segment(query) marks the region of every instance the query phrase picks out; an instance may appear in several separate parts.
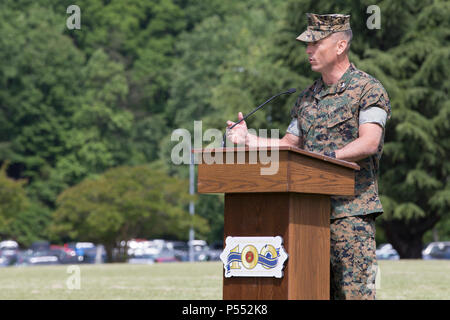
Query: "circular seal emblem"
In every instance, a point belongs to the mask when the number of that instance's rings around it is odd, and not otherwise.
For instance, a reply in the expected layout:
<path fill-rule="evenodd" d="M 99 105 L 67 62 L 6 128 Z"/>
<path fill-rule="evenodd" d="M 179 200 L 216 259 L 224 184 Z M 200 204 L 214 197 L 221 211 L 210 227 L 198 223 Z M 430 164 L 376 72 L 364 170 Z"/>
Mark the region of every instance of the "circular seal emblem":
<path fill-rule="evenodd" d="M 247 246 L 243 248 L 241 255 L 241 259 L 243 266 L 247 269 L 252 269 L 257 265 L 258 261 L 258 253 L 256 248 L 252 245 L 247 245 Z"/>

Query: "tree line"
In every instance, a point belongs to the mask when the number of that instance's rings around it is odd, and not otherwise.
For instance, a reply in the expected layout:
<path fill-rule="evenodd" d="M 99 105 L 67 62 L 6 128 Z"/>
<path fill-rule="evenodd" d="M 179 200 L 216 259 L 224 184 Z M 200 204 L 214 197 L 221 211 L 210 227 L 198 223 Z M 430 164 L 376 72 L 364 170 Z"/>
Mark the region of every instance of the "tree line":
<path fill-rule="evenodd" d="M 378 220 L 377 240 L 391 242 L 403 258 L 418 258 L 424 241 L 430 241 L 432 228 L 441 239 L 450 237 L 449 207 L 450 203 L 449 156 L 450 143 L 449 56 L 449 24 L 450 4 L 445 1 L 380 2 L 381 29 L 366 28 L 368 1 L 337 2 L 296 0 L 248 0 L 244 1 L 160 0 L 151 1 L 129 0 L 116 1 L 86 0 L 76 1 L 81 10 L 81 30 L 68 30 L 66 8 L 73 3 L 69 0 L 4 0 L 0 5 L 0 160 L 3 164 L 0 179 L 0 235 L 17 239 L 24 246 L 43 238 L 58 242 L 73 240 L 90 240 L 110 245 L 130 237 L 165 237 L 187 240 L 189 225 L 194 225 L 198 236 L 211 241 L 223 238 L 223 197 L 213 195 L 195 195 L 195 222 L 188 213 L 188 167 L 171 164 L 170 155 L 175 142 L 171 141 L 171 133 L 178 128 L 193 130 L 194 120 L 203 120 L 203 130 L 210 128 L 224 129 L 226 120 L 235 120 L 238 111 L 247 112 L 275 93 L 293 87 L 302 90 L 318 77 L 309 67 L 304 45 L 294 39 L 306 28 L 306 12 L 350 14 L 354 35 L 349 59 L 359 68 L 378 78 L 387 90 L 391 100 L 393 118 L 387 123 L 384 152 L 381 162 L 379 188 L 385 212 Z M 284 96 L 267 106 L 248 120 L 248 127 L 286 130 L 295 97 Z"/>

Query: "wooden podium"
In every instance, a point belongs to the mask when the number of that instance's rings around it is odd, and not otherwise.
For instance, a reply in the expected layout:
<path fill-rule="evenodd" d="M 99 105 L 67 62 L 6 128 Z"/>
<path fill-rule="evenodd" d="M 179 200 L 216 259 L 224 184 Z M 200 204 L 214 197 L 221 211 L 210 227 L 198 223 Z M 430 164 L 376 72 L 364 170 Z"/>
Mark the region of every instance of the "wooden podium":
<path fill-rule="evenodd" d="M 330 283 L 330 195 L 354 195 L 354 171 L 359 169 L 358 165 L 291 147 L 277 148 L 224 148 L 194 151 L 197 157 L 205 158 L 208 163 L 201 161 L 198 166 L 198 193 L 225 193 L 224 232 L 224 240 L 228 236 L 259 236 L 263 237 L 282 236 L 283 245 L 289 257 L 285 264 L 283 278 L 263 277 L 239 277 L 223 278 L 223 300 L 288 299 L 329 299 Z M 272 166 L 276 169 L 269 175 L 262 175 L 260 170 Z M 211 163 L 211 156 L 215 158 L 217 163 Z M 267 157 L 273 160 L 268 164 Z"/>

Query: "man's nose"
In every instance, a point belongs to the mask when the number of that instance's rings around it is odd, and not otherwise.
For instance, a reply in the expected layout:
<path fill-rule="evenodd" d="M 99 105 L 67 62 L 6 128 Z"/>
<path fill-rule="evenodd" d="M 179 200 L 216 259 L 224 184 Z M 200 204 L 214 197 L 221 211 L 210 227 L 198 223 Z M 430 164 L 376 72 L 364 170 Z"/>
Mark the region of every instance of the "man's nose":
<path fill-rule="evenodd" d="M 311 51 L 313 51 L 311 46 L 309 43 L 306 48 L 306 52 L 309 56 L 310 55 L 314 52 Z"/>

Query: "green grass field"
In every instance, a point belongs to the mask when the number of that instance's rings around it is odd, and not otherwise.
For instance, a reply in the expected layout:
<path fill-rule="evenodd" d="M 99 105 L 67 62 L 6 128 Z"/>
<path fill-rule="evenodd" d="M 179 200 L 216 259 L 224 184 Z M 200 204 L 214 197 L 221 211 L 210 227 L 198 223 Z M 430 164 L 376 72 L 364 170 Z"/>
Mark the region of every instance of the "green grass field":
<path fill-rule="evenodd" d="M 91 299 L 95 300 L 112 299 L 132 299 L 197 300 L 210 299 L 214 300 L 222 298 L 222 279 L 223 267 L 220 262 L 205 262 L 203 263 L 174 263 L 147 265 L 114 264 L 94 265 L 80 265 L 80 289 L 68 290 L 67 283 L 74 274 L 68 273 L 68 265 L 25 267 L 10 267 L 0 269 L 0 299 Z M 377 292 L 377 299 L 450 299 L 450 261 L 445 261 L 399 260 L 401 261 L 379 261 L 381 275 Z"/>

